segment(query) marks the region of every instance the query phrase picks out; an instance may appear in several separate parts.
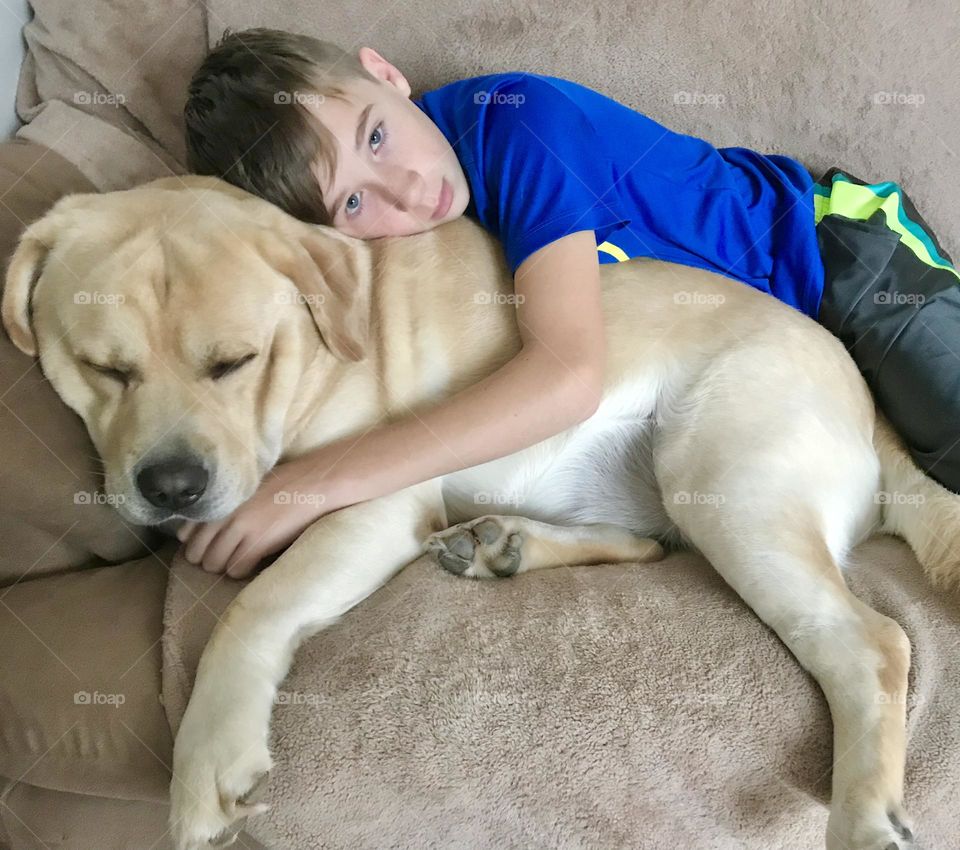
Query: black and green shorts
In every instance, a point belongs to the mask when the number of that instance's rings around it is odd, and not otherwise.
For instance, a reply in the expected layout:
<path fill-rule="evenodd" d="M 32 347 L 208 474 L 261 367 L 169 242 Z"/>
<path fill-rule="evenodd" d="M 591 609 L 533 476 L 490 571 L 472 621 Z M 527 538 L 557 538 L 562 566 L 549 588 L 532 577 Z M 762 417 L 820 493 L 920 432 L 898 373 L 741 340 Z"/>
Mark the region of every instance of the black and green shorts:
<path fill-rule="evenodd" d="M 918 466 L 948 489 L 960 493 L 960 275 L 938 240 L 899 185 L 892 182 L 868 184 L 834 167 L 814 185 L 815 223 L 826 276 L 818 321 L 842 341 L 857 364 L 882 411 L 899 432 Z"/>

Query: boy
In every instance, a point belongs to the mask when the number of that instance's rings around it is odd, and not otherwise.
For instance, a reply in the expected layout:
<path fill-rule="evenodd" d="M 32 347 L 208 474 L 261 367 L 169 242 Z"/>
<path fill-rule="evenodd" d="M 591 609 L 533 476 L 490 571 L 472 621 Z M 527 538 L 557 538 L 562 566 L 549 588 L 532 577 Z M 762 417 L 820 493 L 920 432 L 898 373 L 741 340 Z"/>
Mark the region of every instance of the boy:
<path fill-rule="evenodd" d="M 257 29 L 224 36 L 194 75 L 185 111 L 189 165 L 263 197 L 302 220 L 329 225 L 358 238 L 410 235 L 469 214 L 501 240 L 514 281 L 522 350 L 496 373 L 427 411 L 276 467 L 253 497 L 225 521 L 181 528 L 187 559 L 238 578 L 248 574 L 262 557 L 284 547 L 321 514 L 520 450 L 589 418 L 600 398 L 605 348 L 598 265 L 644 255 L 703 268 L 750 284 L 819 320 L 848 346 L 886 415 L 904 437 L 917 464 L 943 485 L 960 492 L 959 373 L 950 349 L 960 324 L 955 273 L 950 260 L 897 185 L 890 183 L 868 186 L 835 168 L 817 183 L 797 160 L 738 148 L 716 149 L 702 140 L 676 133 L 599 93 L 559 78 L 516 72 L 463 79 L 414 99 L 402 73 L 368 46 L 353 55 L 327 42 L 275 30 Z M 282 489 L 323 493 L 322 508 L 313 499 L 278 505 L 274 495 Z"/>

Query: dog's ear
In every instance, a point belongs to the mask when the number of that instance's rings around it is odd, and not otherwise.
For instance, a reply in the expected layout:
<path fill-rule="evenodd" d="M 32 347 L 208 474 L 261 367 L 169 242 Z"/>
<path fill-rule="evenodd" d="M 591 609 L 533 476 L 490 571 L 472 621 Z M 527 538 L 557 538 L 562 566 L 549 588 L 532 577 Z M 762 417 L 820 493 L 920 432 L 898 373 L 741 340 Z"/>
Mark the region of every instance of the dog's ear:
<path fill-rule="evenodd" d="M 267 238 L 271 248 L 268 252 L 278 270 L 294 282 L 310 310 L 323 341 L 338 359 L 346 361 L 360 361 L 366 356 L 369 342 L 371 317 L 372 259 L 370 248 L 364 241 L 346 236 L 329 227 L 305 224 L 297 231 L 298 237 L 286 239 L 274 232 Z"/>
<path fill-rule="evenodd" d="M 44 263 L 62 224 L 62 218 L 57 212 L 51 211 L 42 218 L 28 226 L 21 236 L 7 267 L 1 310 L 3 325 L 15 346 L 27 355 L 37 356 L 37 341 L 31 325 L 31 301 L 34 288 L 43 268 Z"/>

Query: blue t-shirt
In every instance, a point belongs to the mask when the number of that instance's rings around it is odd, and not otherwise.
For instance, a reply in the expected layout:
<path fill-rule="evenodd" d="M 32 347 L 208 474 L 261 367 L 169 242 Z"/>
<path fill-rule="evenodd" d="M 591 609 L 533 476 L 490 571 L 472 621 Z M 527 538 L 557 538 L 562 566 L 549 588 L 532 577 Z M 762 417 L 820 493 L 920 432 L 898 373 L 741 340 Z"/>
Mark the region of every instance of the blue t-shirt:
<path fill-rule="evenodd" d="M 594 230 L 600 262 L 614 262 L 642 256 L 703 268 L 741 280 L 816 318 L 823 286 L 823 272 L 814 223 L 812 177 L 800 163 L 786 156 L 761 154 L 742 147 L 716 148 L 701 139 L 673 132 L 643 114 L 584 86 L 553 76 L 512 72 L 463 79 L 425 93 L 413 101 L 437 126 L 457 154 L 472 192 L 466 211 L 502 242 L 511 273 L 533 252 L 571 232 Z"/>

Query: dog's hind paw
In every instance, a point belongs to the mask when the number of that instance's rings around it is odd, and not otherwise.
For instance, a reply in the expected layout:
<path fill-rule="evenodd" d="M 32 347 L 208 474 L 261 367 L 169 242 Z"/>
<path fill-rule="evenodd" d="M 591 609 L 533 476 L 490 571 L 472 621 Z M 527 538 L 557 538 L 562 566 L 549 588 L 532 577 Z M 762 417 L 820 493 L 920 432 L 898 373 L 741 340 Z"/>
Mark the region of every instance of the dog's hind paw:
<path fill-rule="evenodd" d="M 846 818 L 841 815 L 832 815 L 828 823 L 827 846 L 830 850 L 909 850 L 918 850 L 914 840 L 914 833 L 907 816 L 902 807 L 890 805 L 886 810 L 876 810 L 857 818 Z"/>
<path fill-rule="evenodd" d="M 508 577 L 522 570 L 523 533 L 519 531 L 511 530 L 502 517 L 487 516 L 459 524 L 430 536 L 425 543 L 426 550 L 442 568 L 454 574 L 473 578 Z"/>

